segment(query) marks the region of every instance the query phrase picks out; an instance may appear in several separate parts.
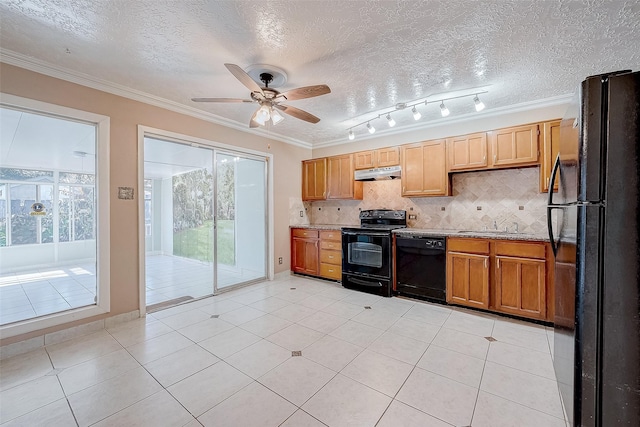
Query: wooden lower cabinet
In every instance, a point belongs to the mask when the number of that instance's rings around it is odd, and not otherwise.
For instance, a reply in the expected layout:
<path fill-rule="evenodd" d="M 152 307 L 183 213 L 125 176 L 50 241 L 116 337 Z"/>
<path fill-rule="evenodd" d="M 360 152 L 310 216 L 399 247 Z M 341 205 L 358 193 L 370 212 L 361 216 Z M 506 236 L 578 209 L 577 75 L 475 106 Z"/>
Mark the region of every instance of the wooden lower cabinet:
<path fill-rule="evenodd" d="M 460 238 L 450 238 L 448 242 L 447 265 L 447 302 L 460 305 L 495 311 L 526 318 L 553 321 L 554 292 L 553 287 L 553 259 L 549 254 L 550 248 L 548 244 L 541 242 Z"/>
<path fill-rule="evenodd" d="M 334 280 L 341 280 L 342 275 L 341 266 L 342 261 L 341 240 L 341 234 L 340 230 L 318 230 L 306 228 L 293 228 L 291 234 L 291 269 L 293 272 L 316 276 Z"/>
<path fill-rule="evenodd" d="M 516 315 L 544 320 L 546 316 L 546 273 L 545 260 L 499 256 L 495 257 L 495 308 L 499 311 Z"/>
<path fill-rule="evenodd" d="M 489 256 L 455 252 L 449 252 L 447 255 L 447 302 L 473 307 L 485 309 L 489 309 Z"/>

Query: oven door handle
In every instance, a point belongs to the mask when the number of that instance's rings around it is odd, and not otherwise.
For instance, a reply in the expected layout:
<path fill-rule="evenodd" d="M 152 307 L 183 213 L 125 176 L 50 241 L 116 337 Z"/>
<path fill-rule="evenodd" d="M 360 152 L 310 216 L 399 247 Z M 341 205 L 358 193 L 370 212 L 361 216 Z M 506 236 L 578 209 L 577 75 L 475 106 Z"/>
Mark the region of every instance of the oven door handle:
<path fill-rule="evenodd" d="M 389 233 L 377 232 L 350 232 L 344 231 L 343 230 L 342 235 L 357 236 L 362 236 L 362 235 L 366 236 L 383 237 L 390 237 Z"/>
<path fill-rule="evenodd" d="M 368 281 L 363 280 L 352 277 L 351 278 L 350 276 L 349 281 L 356 284 L 369 287 L 374 287 L 378 288 L 383 287 L 382 283 L 378 281 L 377 283 L 373 283 Z"/>

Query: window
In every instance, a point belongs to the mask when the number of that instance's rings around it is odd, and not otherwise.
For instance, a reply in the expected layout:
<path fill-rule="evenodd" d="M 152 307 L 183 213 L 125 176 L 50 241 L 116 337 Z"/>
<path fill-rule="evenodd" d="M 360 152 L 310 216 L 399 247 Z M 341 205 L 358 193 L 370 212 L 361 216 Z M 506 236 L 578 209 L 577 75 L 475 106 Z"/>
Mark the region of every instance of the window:
<path fill-rule="evenodd" d="M 145 236 L 152 236 L 152 179 L 144 179 L 144 209 L 145 231 Z"/>

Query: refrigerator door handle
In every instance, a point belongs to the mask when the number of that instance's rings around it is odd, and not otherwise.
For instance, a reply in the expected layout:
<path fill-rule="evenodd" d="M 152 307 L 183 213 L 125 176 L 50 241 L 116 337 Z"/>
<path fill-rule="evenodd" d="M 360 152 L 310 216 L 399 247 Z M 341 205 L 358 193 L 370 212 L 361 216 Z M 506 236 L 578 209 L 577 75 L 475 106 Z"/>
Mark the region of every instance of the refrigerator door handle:
<path fill-rule="evenodd" d="M 552 171 L 548 188 L 548 195 L 547 218 L 547 224 L 551 248 L 555 258 L 557 254 L 557 247 L 556 243 L 554 239 L 552 217 L 552 211 L 559 208 L 559 205 L 554 205 L 553 200 L 553 190 L 555 183 L 557 172 L 560 165 L 560 155 L 558 154 L 555 161 Z"/>
<path fill-rule="evenodd" d="M 549 207 L 554 205 L 553 200 L 553 189 L 555 185 L 555 182 L 557 174 L 560 164 L 560 154 L 558 154 L 555 160 L 554 165 L 552 169 L 551 175 L 549 180 L 547 192 L 548 192 L 548 203 Z"/>

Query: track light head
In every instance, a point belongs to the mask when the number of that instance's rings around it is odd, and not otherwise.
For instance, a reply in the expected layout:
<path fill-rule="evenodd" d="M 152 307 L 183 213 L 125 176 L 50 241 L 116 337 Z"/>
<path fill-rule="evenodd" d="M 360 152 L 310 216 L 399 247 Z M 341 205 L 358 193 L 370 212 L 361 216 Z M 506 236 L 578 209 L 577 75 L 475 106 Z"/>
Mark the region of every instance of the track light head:
<path fill-rule="evenodd" d="M 412 110 L 411 110 L 413 114 L 414 120 L 419 120 L 421 117 L 421 113 L 417 110 L 415 106 L 413 106 Z"/>
<path fill-rule="evenodd" d="M 391 127 L 395 126 L 396 122 L 395 121 L 390 115 L 391 114 L 387 114 L 386 117 L 386 118 L 388 122 L 389 127 Z"/>
<path fill-rule="evenodd" d="M 376 129 L 368 122 L 367 124 L 367 128 L 370 134 L 371 134 L 375 133 Z"/>
<path fill-rule="evenodd" d="M 355 139 L 355 135 L 353 131 L 353 130 L 350 129 L 348 134 L 348 138 L 349 140 L 353 140 Z"/>
<path fill-rule="evenodd" d="M 442 100 L 440 105 L 441 113 L 442 117 L 446 117 L 451 113 L 445 105 L 443 101 Z"/>
<path fill-rule="evenodd" d="M 482 111 L 485 107 L 485 104 L 480 100 L 479 99 L 478 95 L 475 95 L 474 99 L 473 99 L 475 106 L 476 111 L 478 112 Z"/>

